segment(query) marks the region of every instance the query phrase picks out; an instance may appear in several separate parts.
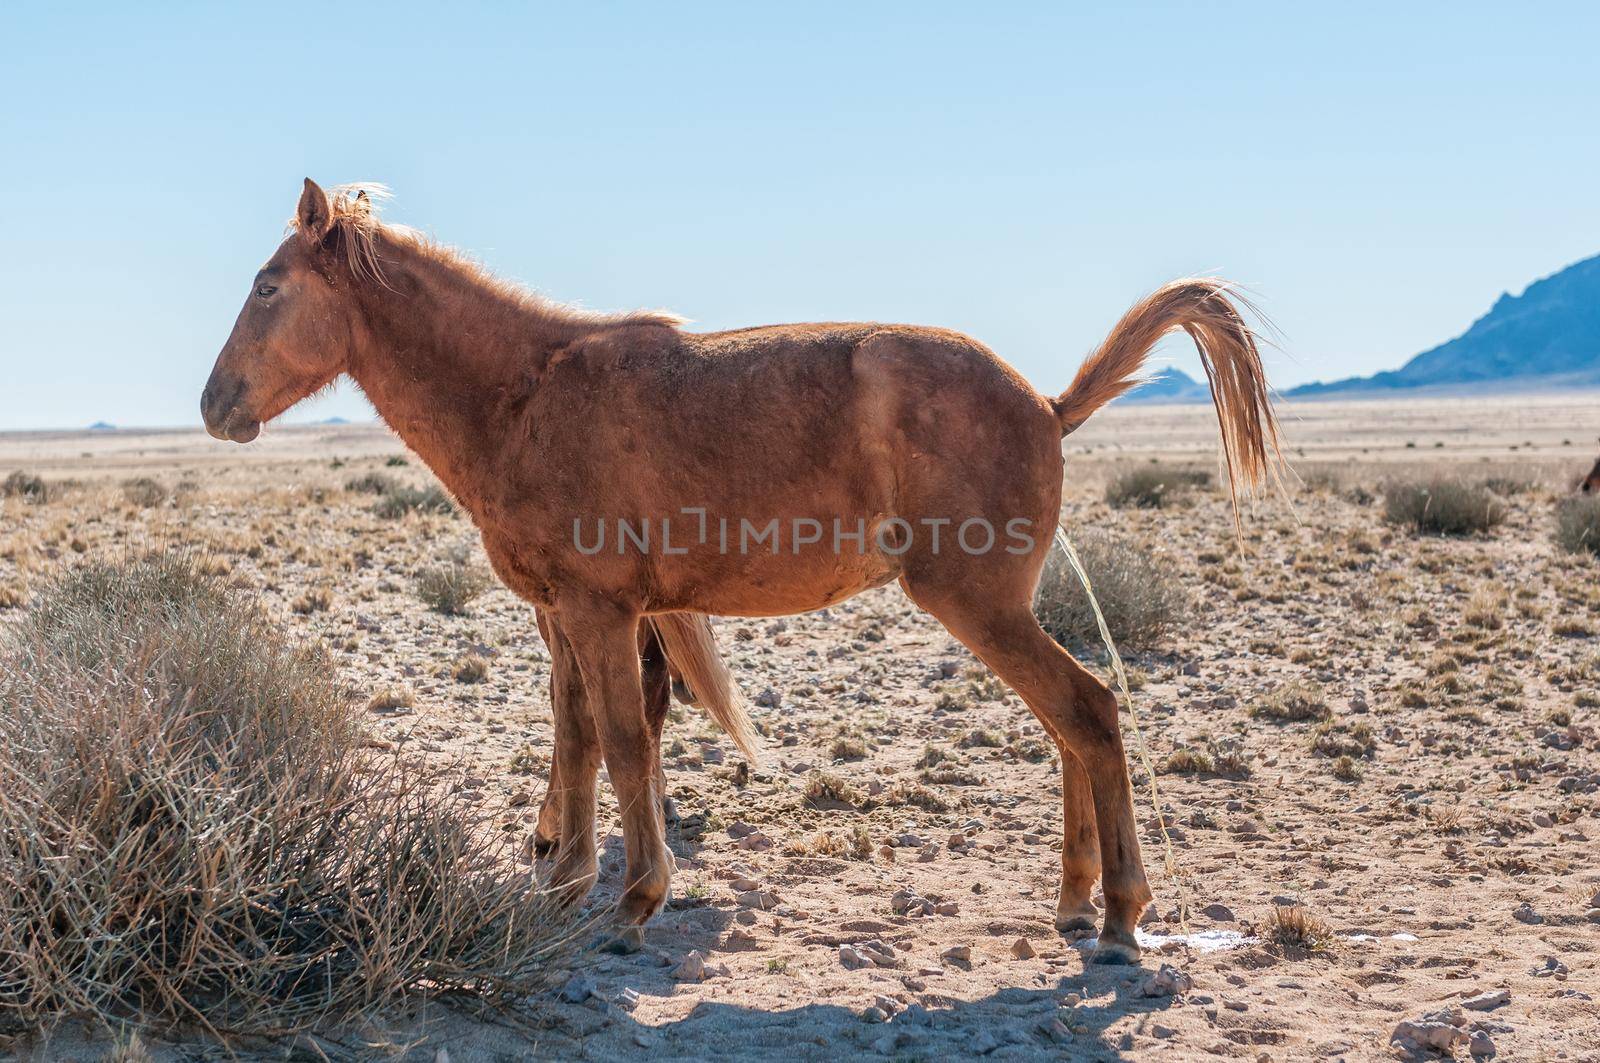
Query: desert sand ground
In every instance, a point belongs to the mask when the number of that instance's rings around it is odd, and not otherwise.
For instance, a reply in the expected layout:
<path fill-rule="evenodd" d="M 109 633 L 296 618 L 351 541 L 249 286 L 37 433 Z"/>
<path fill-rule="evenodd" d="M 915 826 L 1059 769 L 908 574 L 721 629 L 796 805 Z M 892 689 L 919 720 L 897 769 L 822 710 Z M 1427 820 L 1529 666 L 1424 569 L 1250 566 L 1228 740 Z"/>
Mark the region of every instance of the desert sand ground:
<path fill-rule="evenodd" d="M 1142 969 L 1087 966 L 1085 946 L 1052 931 L 1062 813 L 1054 753 L 1028 711 L 892 586 L 816 614 L 780 619 L 718 619 L 718 633 L 765 733 L 765 762 L 746 773 L 731 745 L 695 710 L 675 707 L 665 743 L 666 773 L 684 819 L 668 836 L 679 861 L 673 899 L 636 957 L 583 956 L 563 999 L 539 1006 L 533 1026 L 483 1025 L 440 1016 L 420 1027 L 416 1059 L 668 1059 L 1239 1058 L 1255 1060 L 1392 1058 L 1395 1025 L 1478 998 L 1463 1020 L 1505 1060 L 1600 1059 L 1600 865 L 1600 737 L 1600 561 L 1564 554 L 1551 543 L 1554 501 L 1594 459 L 1600 395 L 1479 401 L 1303 405 L 1285 409 L 1290 458 L 1308 482 L 1248 509 L 1241 554 L 1225 494 L 1212 488 L 1164 510 L 1114 510 L 1102 499 L 1106 478 L 1136 462 L 1214 463 L 1215 425 L 1206 407 L 1113 407 L 1068 441 L 1067 527 L 1110 527 L 1144 542 L 1189 594 L 1189 622 L 1157 652 L 1131 653 L 1137 708 L 1173 846 L 1176 880 L 1167 876 L 1146 771 L 1135 761 L 1136 802 L 1156 899 Z M 371 714 L 375 738 L 448 765 L 460 783 L 446 799 L 476 803 L 510 832 L 530 832 L 551 750 L 548 661 L 528 607 L 497 586 L 460 618 L 429 612 L 414 591 L 417 571 L 477 542 L 465 517 L 415 514 L 387 521 L 345 483 L 375 468 L 421 485 L 421 468 L 385 466 L 402 447 L 381 427 L 272 429 L 249 449 L 213 442 L 197 431 L 0 435 L 0 476 L 18 468 L 78 484 L 43 506 L 5 500 L 0 532 L 0 601 L 24 601 L 31 583 L 76 557 L 166 543 L 199 543 L 287 624 L 331 645 L 360 695 L 399 685 L 415 693 L 414 707 Z M 1510 519 L 1485 538 L 1420 538 L 1383 523 L 1380 481 L 1437 467 L 1503 481 Z M 1352 771 L 1312 748 L 1320 725 L 1252 714 L 1293 682 L 1316 683 L 1330 712 L 1322 749 L 1355 739 Z M 1181 748 L 1233 752 L 1246 771 L 1223 775 L 1167 770 Z M 614 806 L 602 784 L 602 901 L 622 875 Z M 178 493 L 156 507 L 129 502 L 121 484 L 148 475 Z M 1274 913 L 1291 904 L 1308 918 L 1312 948 L 1285 943 Z M 845 801 L 812 801 L 822 774 L 842 781 Z M 489 662 L 481 682 L 458 680 L 458 663 L 473 654 Z"/>

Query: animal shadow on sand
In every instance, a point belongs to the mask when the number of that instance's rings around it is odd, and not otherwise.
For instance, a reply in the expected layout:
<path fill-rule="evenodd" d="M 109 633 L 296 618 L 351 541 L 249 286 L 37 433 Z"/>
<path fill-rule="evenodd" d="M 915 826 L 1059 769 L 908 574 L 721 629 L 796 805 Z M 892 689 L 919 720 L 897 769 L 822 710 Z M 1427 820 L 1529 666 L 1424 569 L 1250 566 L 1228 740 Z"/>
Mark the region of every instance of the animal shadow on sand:
<path fill-rule="evenodd" d="M 734 1060 L 836 1060 L 861 1057 L 902 1060 L 1058 1058 L 1092 1060 L 1134 1059 L 1164 1034 L 1159 1016 L 1176 1003 L 1174 996 L 1141 996 L 1140 986 L 1161 960 L 1153 955 L 1140 968 L 1089 965 L 1086 945 L 1026 986 L 1002 987 L 974 1000 L 932 993 L 915 994 L 927 1003 L 899 1006 L 886 1017 L 863 1018 L 862 1008 L 875 993 L 904 995 L 900 975 L 914 975 L 915 964 L 880 970 L 885 980 L 864 983 L 859 1004 L 813 1003 L 773 1009 L 705 1000 L 679 1019 L 657 1024 L 636 1019 L 633 1012 L 650 998 L 671 997 L 687 989 L 675 968 L 691 950 L 699 950 L 713 967 L 759 947 L 740 932 L 739 911 L 681 900 L 671 903 L 652 926 L 643 952 L 623 958 L 589 950 L 577 965 L 583 990 L 553 1003 L 540 1022 L 541 1032 L 521 1055 L 492 1052 L 482 1058 L 517 1059 L 559 1058 L 701 1060 L 714 1045 L 714 1058 Z M 613 832 L 602 841 L 601 876 L 589 910 L 598 919 L 621 890 L 623 858 L 621 833 Z M 669 830 L 676 855 L 692 859 L 698 848 L 691 815 L 684 836 Z M 449 1048 L 453 1058 L 477 1058 L 470 1035 L 429 1041 Z M 714 994 L 723 979 L 714 977 L 705 987 Z M 1080 1002 L 1067 1010 L 1062 1003 L 1075 994 Z M 796 982 L 796 996 L 806 995 L 803 982 Z"/>

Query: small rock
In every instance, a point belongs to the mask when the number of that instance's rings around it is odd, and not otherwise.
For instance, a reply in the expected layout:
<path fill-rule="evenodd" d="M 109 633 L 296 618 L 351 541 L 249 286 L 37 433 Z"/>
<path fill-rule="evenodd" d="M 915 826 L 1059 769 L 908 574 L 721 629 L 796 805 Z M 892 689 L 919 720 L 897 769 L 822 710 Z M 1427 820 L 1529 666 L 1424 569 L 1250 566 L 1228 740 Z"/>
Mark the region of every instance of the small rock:
<path fill-rule="evenodd" d="M 574 1004 L 582 1003 L 594 994 L 594 984 L 586 975 L 577 972 L 565 983 L 559 994 L 562 1000 Z"/>
<path fill-rule="evenodd" d="M 1484 992 L 1464 999 L 1460 1003 L 1463 1008 L 1474 1011 L 1489 1011 L 1510 1002 L 1510 990 L 1502 988 Z"/>
<path fill-rule="evenodd" d="M 1018 960 L 1026 960 L 1036 957 L 1036 952 L 1029 941 L 1025 938 L 1019 938 L 1010 948 L 1011 955 Z"/>
<path fill-rule="evenodd" d="M 1543 963 L 1529 969 L 1529 974 L 1535 977 L 1553 977 L 1559 980 L 1565 980 L 1569 972 L 1567 965 L 1554 957 L 1547 957 Z"/>
<path fill-rule="evenodd" d="M 1159 1039 L 1170 1039 L 1175 1036 L 1176 1032 L 1173 1028 L 1159 1023 L 1153 1023 L 1150 1028 L 1152 1035 Z"/>
<path fill-rule="evenodd" d="M 1235 913 L 1228 907 L 1219 903 L 1213 903 L 1202 908 L 1199 913 L 1209 919 L 1222 922 L 1231 922 L 1236 920 Z"/>
<path fill-rule="evenodd" d="M 698 950 L 692 950 L 683 959 L 674 970 L 674 975 L 679 981 L 700 982 L 705 978 L 706 972 L 705 956 Z"/>
<path fill-rule="evenodd" d="M 841 944 L 838 950 L 839 958 L 842 965 L 848 969 L 854 970 L 872 966 L 872 961 L 856 947 L 848 944 Z"/>
<path fill-rule="evenodd" d="M 1187 992 L 1193 988 L 1192 979 L 1185 973 L 1167 964 L 1162 964 L 1158 970 L 1139 983 L 1135 992 L 1138 997 L 1158 997 L 1179 995 Z"/>
<path fill-rule="evenodd" d="M 1458 1044 L 1469 1040 L 1468 1035 L 1455 1025 L 1444 1021 L 1422 1019 L 1418 1020 L 1404 1020 L 1397 1025 L 1391 1035 L 1390 1043 L 1398 1043 L 1409 1050 L 1433 1049 L 1443 1053 L 1451 1053 Z"/>
<path fill-rule="evenodd" d="M 736 901 L 741 907 L 765 911 L 770 910 L 778 905 L 777 895 L 767 890 L 749 890 L 739 893 L 736 897 Z"/>
<path fill-rule="evenodd" d="M 865 1008 L 861 1011 L 859 1016 L 862 1021 L 869 1023 L 881 1023 L 887 1021 L 888 1016 L 880 1007 L 873 1005 Z"/>
<path fill-rule="evenodd" d="M 741 849 L 755 851 L 765 851 L 771 849 L 773 845 L 772 839 L 764 833 L 759 831 L 754 831 L 740 839 L 738 844 Z"/>
<path fill-rule="evenodd" d="M 894 1016 L 894 1021 L 899 1025 L 925 1026 L 930 1024 L 932 1020 L 932 1015 L 924 1005 L 913 1003 Z"/>
<path fill-rule="evenodd" d="M 1496 1054 L 1496 1048 L 1488 1033 L 1482 1030 L 1474 1030 L 1470 1036 L 1468 1046 L 1469 1053 L 1476 1058 L 1489 1057 Z"/>
<path fill-rule="evenodd" d="M 963 945 L 958 945 L 946 949 L 940 954 L 942 959 L 949 961 L 964 963 L 971 961 L 971 947 Z"/>
<path fill-rule="evenodd" d="M 1072 1041 L 1072 1031 L 1058 1018 L 1051 1018 L 1041 1023 L 1039 1029 L 1048 1039 L 1058 1044 L 1065 1044 Z"/>
<path fill-rule="evenodd" d="M 1539 924 L 1544 921 L 1543 917 L 1533 909 L 1529 902 L 1525 901 L 1512 912 L 1513 918 L 1526 924 Z"/>

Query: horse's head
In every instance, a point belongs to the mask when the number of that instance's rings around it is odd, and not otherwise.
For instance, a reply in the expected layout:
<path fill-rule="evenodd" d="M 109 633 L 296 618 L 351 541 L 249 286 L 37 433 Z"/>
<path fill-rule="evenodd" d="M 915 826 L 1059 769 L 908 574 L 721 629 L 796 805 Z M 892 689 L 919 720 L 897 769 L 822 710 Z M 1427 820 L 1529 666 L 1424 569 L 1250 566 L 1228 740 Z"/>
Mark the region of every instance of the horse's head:
<path fill-rule="evenodd" d="M 293 230 L 254 278 L 250 292 L 201 396 L 201 413 L 212 436 L 242 443 L 254 440 L 263 424 L 334 381 L 344 371 L 362 328 L 349 288 L 358 254 L 372 261 L 370 234 L 374 221 L 365 194 L 328 196 L 308 177 L 300 198 Z"/>

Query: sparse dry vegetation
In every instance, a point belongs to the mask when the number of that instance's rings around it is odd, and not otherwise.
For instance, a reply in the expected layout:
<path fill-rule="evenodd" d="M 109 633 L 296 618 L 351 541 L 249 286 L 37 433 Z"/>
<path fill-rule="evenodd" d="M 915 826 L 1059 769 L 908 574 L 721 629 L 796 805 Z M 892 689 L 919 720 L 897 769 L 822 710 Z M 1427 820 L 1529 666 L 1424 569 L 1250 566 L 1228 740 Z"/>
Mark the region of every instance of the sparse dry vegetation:
<path fill-rule="evenodd" d="M 469 605 L 493 586 L 492 578 L 484 567 L 476 562 L 463 550 L 453 553 L 440 563 L 426 567 L 419 572 L 416 582 L 418 596 L 433 611 L 454 616 L 466 614 Z"/>
<path fill-rule="evenodd" d="M 1135 650 L 1156 646 L 1187 614 L 1190 602 L 1172 570 L 1157 564 L 1147 552 L 1131 541 L 1102 531 L 1087 531 L 1075 537 L 1075 545 L 1113 638 L 1121 649 Z M 1033 609 L 1047 632 L 1062 644 L 1095 647 L 1102 644 L 1099 629 L 1087 595 L 1067 560 L 1057 550 L 1047 559 Z"/>
<path fill-rule="evenodd" d="M 1435 476 L 1424 480 L 1394 480 L 1383 486 L 1385 518 L 1390 523 L 1421 533 L 1449 536 L 1464 536 L 1486 533 L 1502 523 L 1506 514 L 1506 505 L 1484 486 L 1458 477 Z"/>
<path fill-rule="evenodd" d="M 181 554 L 89 563 L 41 588 L 0 649 L 0 940 L 0 1031 L 47 1029 L 68 1018 L 160 1028 L 196 1021 L 233 1032 L 277 1035 L 430 996 L 496 1000 L 543 988 L 551 963 L 567 950 L 572 926 L 529 889 L 469 811 L 438 801 L 430 773 L 410 763 L 363 753 L 358 719 L 320 652 L 293 644 L 272 628 L 258 610 Z"/>
<path fill-rule="evenodd" d="M 1187 492 L 1208 486 L 1211 482 L 1211 475 L 1203 471 L 1162 467 L 1153 465 L 1134 468 L 1114 476 L 1108 484 L 1105 493 L 1106 502 L 1116 507 L 1160 508 L 1172 505 Z"/>
<path fill-rule="evenodd" d="M 1600 555 L 1600 495 L 1571 497 L 1561 501 L 1557 513 L 1556 542 L 1567 552 Z"/>

